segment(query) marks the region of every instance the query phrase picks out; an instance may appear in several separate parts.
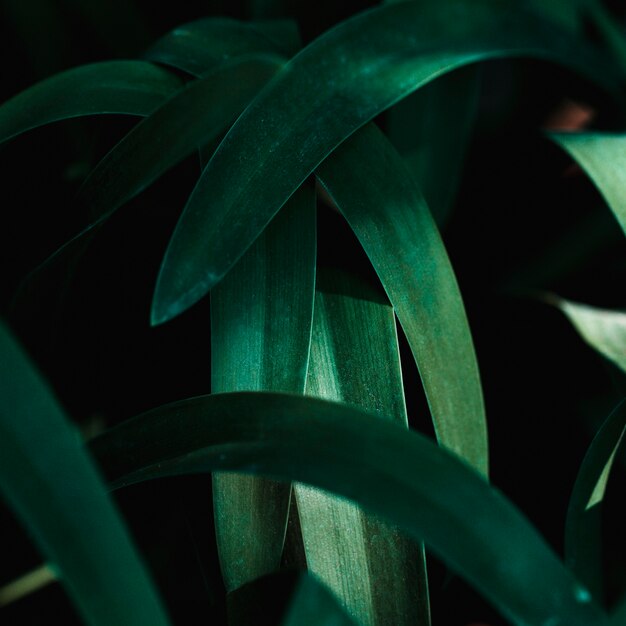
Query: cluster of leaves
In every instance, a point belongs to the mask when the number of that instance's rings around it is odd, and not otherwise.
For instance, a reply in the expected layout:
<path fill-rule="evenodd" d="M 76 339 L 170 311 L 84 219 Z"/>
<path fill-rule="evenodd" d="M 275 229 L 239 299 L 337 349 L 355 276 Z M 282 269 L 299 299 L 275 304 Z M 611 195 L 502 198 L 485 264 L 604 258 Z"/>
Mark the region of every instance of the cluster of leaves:
<path fill-rule="evenodd" d="M 107 492 L 163 477 L 211 473 L 216 540 L 224 589 L 232 597 L 271 578 L 291 560 L 314 574 L 299 577 L 280 624 L 430 624 L 430 606 L 424 546 L 475 588 L 511 623 L 529 625 L 626 625 L 626 602 L 606 611 L 599 511 L 626 425 L 626 410 L 620 405 L 599 428 L 580 467 L 567 512 L 564 560 L 503 494 L 490 485 L 487 428 L 478 362 L 460 289 L 438 227 L 448 220 L 477 113 L 478 65 L 493 59 L 534 58 L 555 73 L 571 72 L 618 120 L 624 108 L 625 44 L 618 27 L 599 0 L 510 3 L 495 0 L 387 2 L 341 22 L 304 46 L 294 21 L 206 18 L 178 27 L 149 47 L 141 60 L 98 62 L 59 73 L 19 93 L 0 106 L 0 139 L 10 151 L 18 136 L 53 122 L 103 114 L 142 117 L 82 180 L 75 202 L 82 222 L 69 239 L 25 276 L 10 301 L 0 333 L 0 490 L 49 563 L 40 579 L 58 578 L 87 624 L 170 624 L 163 601 Z M 103 232 L 134 199 L 190 157 L 202 166 L 162 258 L 145 326 L 170 323 L 210 293 L 210 394 L 166 403 L 109 428 L 84 445 L 67 415 L 8 328 L 44 300 L 62 321 L 68 292 L 75 290 L 82 263 Z M 551 132 L 548 139 L 565 150 L 596 185 L 622 229 L 626 230 L 625 137 L 619 131 Z M 589 343 L 624 371 L 625 316 L 550 296 Z M 373 268 L 375 280 L 343 260 L 328 268 L 318 259 L 318 213 L 341 214 Z M 438 445 L 409 426 L 400 350 L 404 340 L 418 368 Z M 231 606 L 232 623 L 255 614 L 255 604 Z M 0 591 L 0 599 L 21 593 L 17 585 Z M 591 23 L 597 42 L 584 34 L 584 23 Z"/>

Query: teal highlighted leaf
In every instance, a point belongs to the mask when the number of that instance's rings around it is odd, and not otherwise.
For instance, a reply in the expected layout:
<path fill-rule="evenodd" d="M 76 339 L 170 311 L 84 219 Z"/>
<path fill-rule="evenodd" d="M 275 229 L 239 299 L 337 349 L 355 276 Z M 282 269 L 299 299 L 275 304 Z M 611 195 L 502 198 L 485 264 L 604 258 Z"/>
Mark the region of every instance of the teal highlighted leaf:
<path fill-rule="evenodd" d="M 316 252 L 316 217 L 315 190 L 306 183 L 294 195 L 262 235 L 211 293 L 211 387 L 213 392 L 269 390 L 304 393 L 313 313 Z M 224 582 L 228 592 L 279 568 L 283 549 L 291 490 L 290 485 L 256 477 L 233 474 L 215 474 L 213 480 L 214 512 L 218 550 Z"/>
<path fill-rule="evenodd" d="M 373 123 L 358 131 L 335 151 L 317 170 L 318 178 L 347 220 L 367 254 L 387 293 L 409 342 L 423 382 L 439 442 L 457 453 L 484 475 L 488 475 L 488 441 L 480 377 L 468 322 L 456 278 L 437 228 L 422 196 L 399 155 Z"/>
<path fill-rule="evenodd" d="M 356 407 L 309 397 L 277 393 L 242 392 L 198 397 L 161 407 L 126 422 L 95 439 L 91 448 L 115 488 L 162 476 L 212 471 L 234 471 L 263 475 L 287 481 L 304 482 L 352 500 L 427 544 L 438 556 L 488 598 L 513 624 L 529 626 L 586 626 L 605 623 L 605 616 L 535 529 L 509 501 L 466 464 L 421 435 Z"/>
<path fill-rule="evenodd" d="M 168 71 L 145 61 L 111 61 L 77 67 L 51 77 L 21 92 L 0 106 L 0 143 L 27 131 L 56 121 L 83 116 L 111 113 L 144 116 L 150 114 L 181 87 L 181 81 Z"/>
<path fill-rule="evenodd" d="M 169 624 L 161 602 L 95 467 L 82 445 L 80 436 L 67 419 L 52 393 L 4 325 L 0 325 L 0 492 L 24 524 L 75 604 L 86 623 L 98 626 Z"/>
<path fill-rule="evenodd" d="M 191 196 L 166 251 L 154 296 L 152 317 L 155 323 L 162 323 L 182 312 L 206 294 L 224 275 L 250 245 L 293 192 L 339 144 L 362 125 L 415 90 L 446 72 L 475 62 L 504 57 L 527 57 L 561 63 L 565 68 L 579 72 L 589 80 L 612 89 L 610 64 L 604 63 L 570 33 L 517 6 L 497 0 L 451 0 L 447 2 L 407 2 L 384 5 L 358 15 L 332 28 L 298 53 L 243 113 L 217 150 Z"/>

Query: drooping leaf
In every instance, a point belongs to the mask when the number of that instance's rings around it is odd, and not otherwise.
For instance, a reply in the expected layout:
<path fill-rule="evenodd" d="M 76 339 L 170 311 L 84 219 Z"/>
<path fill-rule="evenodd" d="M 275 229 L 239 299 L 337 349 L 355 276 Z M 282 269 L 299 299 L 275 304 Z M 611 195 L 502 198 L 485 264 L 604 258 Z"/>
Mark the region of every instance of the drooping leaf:
<path fill-rule="evenodd" d="M 598 602 L 603 601 L 603 586 L 601 510 L 607 483 L 614 460 L 626 430 L 626 404 L 622 403 L 606 420 L 594 438 L 580 467 L 570 499 L 565 528 L 565 553 L 566 563 L 580 580 L 588 587 Z"/>
<path fill-rule="evenodd" d="M 92 222 L 109 216 L 113 211 L 149 185 L 168 169 L 172 167 L 199 147 L 220 137 L 265 83 L 281 68 L 283 63 L 278 57 L 259 55 L 240 60 L 236 59 L 223 65 L 208 75 L 191 83 L 130 131 L 100 162 L 85 181 L 79 194 L 81 201 L 89 207 Z"/>
<path fill-rule="evenodd" d="M 523 56 L 559 62 L 604 85 L 608 68 L 574 37 L 527 11 L 499 0 L 476 0 L 469 5 L 465 0 L 444 2 L 407 2 L 380 6 L 341 23 L 304 48 L 248 107 L 222 142 L 191 196 L 171 240 L 162 265 L 153 304 L 152 318 L 155 325 L 171 319 L 200 299 L 216 284 L 250 245 L 297 187 L 338 144 L 370 119 L 437 76 L 470 63 L 495 58 Z"/>
<path fill-rule="evenodd" d="M 337 600 L 324 585 L 317 581 L 312 575 L 302 574 L 292 597 L 286 614 L 282 622 L 282 626 L 357 626 L 342 609 Z"/>
<path fill-rule="evenodd" d="M 621 134 L 598 132 L 576 133 L 549 133 L 549 137 L 571 155 L 585 171 L 600 192 L 615 216 L 621 227 L 626 234 L 626 134 Z"/>
<path fill-rule="evenodd" d="M 277 20 L 248 23 L 226 18 L 205 18 L 178 27 L 157 41 L 144 55 L 147 59 L 177 68 L 194 75 L 199 76 L 233 58 L 249 54 L 270 53 L 282 55 L 288 57 L 292 56 L 300 46 L 297 25 L 289 20 Z"/>
<path fill-rule="evenodd" d="M 468 67 L 436 80 L 398 103 L 389 110 L 387 130 L 390 139 L 407 163 L 408 167 L 418 183 L 433 215 L 440 229 L 448 220 L 462 173 L 471 133 L 477 110 L 480 79 L 478 68 Z"/>
<path fill-rule="evenodd" d="M 315 192 L 305 184 L 292 198 L 264 233 L 239 261 L 224 280 L 211 292 L 211 387 L 213 392 L 275 390 L 297 393 L 304 393 L 312 323 L 316 251 Z M 261 478 L 231 474 L 215 474 L 213 482 L 215 524 L 222 573 L 227 590 L 231 590 L 279 568 L 286 529 L 291 486 Z"/>
<path fill-rule="evenodd" d="M 432 548 L 434 552 L 496 605 L 515 624 L 527 626 L 585 626 L 605 624 L 605 619 L 588 592 L 575 579 L 534 528 L 509 501 L 466 464 L 421 435 L 353 406 L 289 394 L 240 392 L 199 397 L 160 407 L 122 424 L 93 440 L 92 450 L 115 489 L 155 477 L 218 470 L 239 471 L 304 482 L 351 499 L 403 529 Z"/>
<path fill-rule="evenodd" d="M 155 590 L 91 460 L 82 446 L 80 437 L 70 424 L 51 392 L 5 327 L 0 326 L 0 491 L 25 525 L 65 587 L 86 623 L 101 626 L 156 624 L 165 625 L 169 623 Z"/>
<path fill-rule="evenodd" d="M 35 85 L 18 94 L 0 106 L 0 143 L 31 129 L 53 122 L 81 116 L 111 113 L 147 116 L 175 93 L 181 86 L 180 80 L 168 71 L 145 61 L 111 61 L 82 66 L 62 72 Z"/>
<path fill-rule="evenodd" d="M 626 372 L 626 313 L 617 311 L 597 308 L 559 298 L 554 299 L 556 305 L 565 314 L 584 340 L 592 347 L 605 357 L 617 365 L 621 370 Z"/>
<path fill-rule="evenodd" d="M 357 505 L 302 484 L 295 484 L 294 489 L 308 568 L 332 590 L 350 615 L 362 626 L 406 625 L 424 626 L 430 623 L 424 550 L 396 529 L 364 512 Z M 386 299 L 361 281 L 348 274 L 324 272 L 318 276 L 307 385 L 308 395 L 349 403 L 394 419 L 403 426 L 408 427 L 394 314 Z"/>
<path fill-rule="evenodd" d="M 388 295 L 409 342 L 423 382 L 439 442 L 457 453 L 484 475 L 488 476 L 488 441 L 481 385 L 472 339 L 462 300 L 453 270 L 433 219 L 424 200 L 398 154 L 374 124 L 368 124 L 347 140 L 317 170 L 318 178 L 347 220 L 371 261 Z"/>

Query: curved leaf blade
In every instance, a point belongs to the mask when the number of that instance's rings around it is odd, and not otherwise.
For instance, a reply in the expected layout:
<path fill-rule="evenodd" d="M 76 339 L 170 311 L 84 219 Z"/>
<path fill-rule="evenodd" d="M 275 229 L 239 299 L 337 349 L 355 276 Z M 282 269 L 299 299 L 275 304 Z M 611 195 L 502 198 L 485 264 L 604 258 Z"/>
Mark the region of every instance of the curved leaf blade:
<path fill-rule="evenodd" d="M 292 193 L 336 146 L 367 121 L 434 78 L 455 68 L 491 58 L 522 56 L 557 61 L 597 82 L 607 71 L 604 65 L 594 62 L 574 37 L 526 11 L 497 0 L 477 0 L 468 5 L 465 0 L 451 0 L 445 3 L 407 2 L 380 6 L 339 24 L 303 49 L 248 107 L 224 139 L 190 197 L 165 254 L 153 302 L 152 317 L 155 324 L 167 321 L 198 301 L 225 275 Z"/>
<path fill-rule="evenodd" d="M 595 133 L 548 133 L 549 138 L 566 151 L 584 170 L 598 189 L 615 216 L 622 229 L 626 234 L 626 195 L 624 191 L 626 183 L 626 135 L 622 134 L 593 132 Z"/>
<path fill-rule="evenodd" d="M 471 468 L 421 435 L 351 406 L 311 398 L 284 394 L 239 392 L 194 398 L 158 408 L 112 429 L 93 441 L 92 449 L 115 488 L 162 476 L 217 470 L 239 471 L 304 482 L 354 500 L 373 513 L 383 517 L 431 547 L 448 564 L 490 599 L 513 623 L 528 626 L 585 626 L 606 624 L 605 617 L 533 527 L 513 505 Z"/>
<path fill-rule="evenodd" d="M 367 124 L 344 143 L 317 169 L 317 176 L 352 228 L 377 272 L 406 334 L 423 382 L 439 442 L 458 454 L 484 475 L 488 476 L 488 446 L 486 420 L 479 373 L 470 330 L 456 278 L 437 228 L 425 202 L 399 155 L 374 124 Z"/>
<path fill-rule="evenodd" d="M 153 624 L 166 626 L 169 622 L 155 590 L 92 462 L 52 394 L 4 326 L 0 324 L 0 471 L 0 490 L 29 530 L 40 549 L 44 553 L 87 623 L 100 626 Z"/>
<path fill-rule="evenodd" d="M 371 626 L 397 625 L 426 626 L 430 623 L 425 557 L 423 547 L 411 541 L 395 528 L 367 514 L 357 505 L 302 484 L 295 484 L 294 489 L 308 568 L 329 587 L 359 624 Z M 318 278 L 307 384 L 307 395 L 349 403 L 394 419 L 408 428 L 394 312 L 384 297 L 350 274 L 323 272 Z"/>
<path fill-rule="evenodd" d="M 601 529 L 601 509 L 607 483 L 613 463 L 626 431 L 626 405 L 623 401 L 606 420 L 594 438 L 580 467 L 570 499 L 565 526 L 565 555 L 566 563 L 580 580 L 589 588 L 598 602 L 603 600 L 603 581 Z"/>
<path fill-rule="evenodd" d="M 262 87 L 284 64 L 278 57 L 256 56 L 230 62 L 181 90 L 153 113 L 134 127 L 98 164 L 85 181 L 79 193 L 79 199 L 90 208 L 92 220 L 100 220 L 110 215 L 120 206 L 147 187 L 161 175 L 199 147 L 220 137 Z"/>
<path fill-rule="evenodd" d="M 255 23 L 243 22 L 228 18 L 205 18 L 178 27 L 160 39 L 143 54 L 147 59 L 183 70 L 195 76 L 199 76 L 231 59 L 248 54 L 271 53 L 291 57 L 300 46 L 297 26 L 291 20 L 275 20 Z"/>
<path fill-rule="evenodd" d="M 302 185 L 262 235 L 211 293 L 211 388 L 213 392 L 268 390 L 304 393 L 312 325 L 316 253 L 316 216 L 315 193 L 311 186 Z M 222 573 L 227 590 L 231 591 L 256 578 L 277 570 L 280 565 L 287 523 L 291 489 L 289 485 L 257 477 L 217 473 L 213 478 L 214 513 L 217 541 Z"/>
<path fill-rule="evenodd" d="M 181 87 L 181 81 L 168 71 L 145 61 L 111 61 L 82 66 L 63 72 L 34 85 L 4 103 L 0 108 L 0 143 L 34 128 L 54 122 L 76 117 L 112 113 L 145 116 L 153 111 Z"/>
<path fill-rule="evenodd" d="M 555 304 L 567 317 L 587 344 L 619 367 L 622 371 L 626 372 L 626 313 L 593 307 L 559 298 L 556 298 Z"/>

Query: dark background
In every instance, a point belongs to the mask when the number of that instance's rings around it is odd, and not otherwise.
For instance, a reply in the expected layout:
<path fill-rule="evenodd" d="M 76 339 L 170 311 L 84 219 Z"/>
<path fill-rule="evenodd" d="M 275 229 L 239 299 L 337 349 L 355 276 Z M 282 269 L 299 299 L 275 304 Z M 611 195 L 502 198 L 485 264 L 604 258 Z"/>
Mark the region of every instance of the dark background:
<path fill-rule="evenodd" d="M 576 472 L 595 429 L 624 395 L 623 376 L 582 342 L 562 314 L 536 297 L 537 292 L 550 291 L 571 299 L 603 307 L 623 308 L 626 256 L 623 235 L 596 190 L 568 158 L 545 139 L 540 129 L 570 100 L 593 108 L 596 128 L 623 128 L 623 121 L 593 89 L 552 66 L 512 60 L 484 64 L 478 114 L 452 216 L 442 232 L 465 299 L 480 364 L 488 413 L 493 483 L 519 506 L 560 553 L 567 502 Z M 209 391 L 209 307 L 206 299 L 172 322 L 154 329 L 148 326 L 150 300 L 159 264 L 170 234 L 200 169 L 196 157 L 186 160 L 112 218 L 90 248 L 68 293 L 61 298 L 54 276 L 17 308 L 9 306 L 23 277 L 78 228 L 82 218 L 72 200 L 85 175 L 133 123 L 131 119 L 104 117 L 59 123 L 27 134 L 0 148 L 0 164 L 3 198 L 0 220 L 1 287 L 0 302 L 6 317 L 52 384 L 68 412 L 82 427 L 109 425 L 164 402 Z M 96 60 L 138 57 L 150 42 L 180 24 L 212 14 L 243 18 L 264 13 L 247 2 L 179 2 L 157 9 L 149 1 L 4 0 L 0 4 L 0 38 L 3 62 L 0 101 L 60 70 Z M 165 480 L 128 489 L 116 496 L 152 569 L 176 624 L 221 623 L 225 613 L 224 592 L 217 567 L 211 522 L 210 481 L 206 476 Z M 457 577 L 431 559 L 432 608 L 434 624 L 503 623 L 502 619 Z M 342 219 L 322 204 L 319 211 L 320 265 L 346 265 L 373 281 L 372 271 Z M 53 613 L 64 624 L 78 621 L 58 584 L 0 611 L 2 624 L 45 624 Z M 40 558 L 9 511 L 0 509 L 0 586 L 36 566 Z M 284 2 L 282 15 L 297 19 L 305 43 L 344 18 L 377 3 L 323 1 L 315 3 Z M 619 466 L 609 488 L 605 521 L 610 601 L 625 587 L 624 550 L 615 484 L 624 471 Z M 414 426 L 430 432 L 427 410 L 410 353 L 402 341 L 409 414 Z M 230 601 L 234 606 L 258 602 L 277 607 L 289 587 L 289 577 Z M 258 623 L 270 614 L 259 604 Z M 297 560 L 297 543 L 288 559 Z"/>

